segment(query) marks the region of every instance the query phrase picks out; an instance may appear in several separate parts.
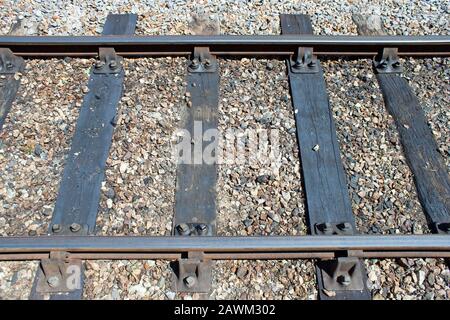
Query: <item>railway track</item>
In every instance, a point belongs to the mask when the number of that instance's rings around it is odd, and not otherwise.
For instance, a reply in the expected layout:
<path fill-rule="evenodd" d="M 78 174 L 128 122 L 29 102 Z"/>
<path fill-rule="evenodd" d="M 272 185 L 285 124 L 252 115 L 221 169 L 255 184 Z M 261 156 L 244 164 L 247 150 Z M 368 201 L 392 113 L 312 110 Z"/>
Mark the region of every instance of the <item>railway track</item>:
<path fill-rule="evenodd" d="M 171 36 L 133 36 L 137 16 L 128 14 L 108 16 L 102 35 L 89 37 L 0 36 L 0 73 L 6 78 L 0 90 L 1 106 L 0 130 L 21 83 L 15 74 L 23 71 L 27 59 L 57 57 L 96 57 L 75 130 L 47 236 L 0 238 L 0 260 L 41 260 L 40 267 L 36 275 L 31 297 L 37 299 L 48 293 L 55 299 L 80 299 L 83 285 L 71 286 L 69 280 L 77 269 L 77 283 L 81 284 L 83 277 L 83 260 L 108 259 L 165 259 L 175 261 L 174 270 L 176 290 L 182 292 L 210 292 L 212 261 L 234 259 L 317 259 L 316 270 L 320 299 L 370 299 L 362 258 L 437 257 L 450 259 L 450 179 L 418 100 L 404 78 L 399 57 L 450 56 L 450 36 L 395 37 L 391 36 L 314 36 L 308 15 L 281 15 L 282 36 L 227 36 L 223 35 Z M 220 56 L 239 56 L 254 57 L 275 56 L 286 60 L 301 161 L 307 207 L 308 236 L 222 237 L 217 235 L 216 216 L 217 161 L 194 160 L 209 147 L 209 141 L 196 140 L 196 123 L 201 122 L 200 137 L 218 128 Z M 115 236 L 94 236 L 101 187 L 114 129 L 115 119 L 125 77 L 123 57 L 152 57 L 156 56 L 187 56 L 186 81 L 191 104 L 184 119 L 183 130 L 194 137 L 187 159 L 178 163 L 172 237 Z M 420 201 L 434 235 L 365 235 L 357 234 L 334 124 L 319 56 L 373 57 L 373 67 L 388 110 L 397 125 L 406 158 L 413 174 Z M 335 291 L 335 296 L 325 295 L 325 291 Z"/>

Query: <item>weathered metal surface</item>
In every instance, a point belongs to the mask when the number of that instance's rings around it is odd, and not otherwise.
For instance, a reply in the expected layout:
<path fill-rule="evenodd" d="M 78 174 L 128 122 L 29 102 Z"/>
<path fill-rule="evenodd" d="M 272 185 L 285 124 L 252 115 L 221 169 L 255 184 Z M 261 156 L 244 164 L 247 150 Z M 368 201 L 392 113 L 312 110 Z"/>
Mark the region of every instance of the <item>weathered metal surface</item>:
<path fill-rule="evenodd" d="M 313 52 L 313 48 L 309 47 L 299 47 L 294 55 L 290 59 L 290 71 L 293 73 L 319 73 L 319 65 L 316 57 Z"/>
<path fill-rule="evenodd" d="M 398 55 L 398 50 L 395 48 L 384 48 L 373 60 L 373 65 L 377 73 L 390 74 L 397 73 L 401 73 L 403 70 L 400 63 Z"/>
<path fill-rule="evenodd" d="M 181 224 L 176 224 L 174 230 L 174 235 L 183 235 L 185 236 L 190 235 L 207 236 L 205 235 L 212 236 L 213 234 L 213 227 L 214 226 L 203 223 L 179 223 Z"/>
<path fill-rule="evenodd" d="M 113 48 L 109 48 L 101 47 L 99 50 L 99 58 L 96 62 L 94 66 L 93 73 L 96 74 L 120 74 L 122 70 L 122 64 L 123 58 L 120 56 L 118 56 Z"/>
<path fill-rule="evenodd" d="M 193 53 L 190 57 L 190 61 L 188 65 L 188 72 L 193 73 L 204 73 L 206 72 L 213 73 L 217 72 L 217 59 L 209 53 L 209 47 L 195 47 Z"/>
<path fill-rule="evenodd" d="M 175 264 L 173 264 L 173 278 L 174 290 L 180 292 L 190 292 L 209 293 L 211 289 L 212 261 L 204 258 L 204 254 L 201 252 L 188 252 L 188 258 L 179 258 Z"/>
<path fill-rule="evenodd" d="M 342 251 L 332 251 L 314 252 L 288 252 L 284 251 L 276 252 L 226 252 L 204 253 L 205 260 L 258 260 L 303 259 L 332 259 L 341 257 Z M 118 252 L 114 253 L 94 252 L 90 252 L 82 253 L 79 252 L 70 254 L 71 259 L 88 260 L 152 260 L 159 259 L 175 261 L 182 258 L 183 253 L 166 253 L 160 252 L 152 253 Z M 450 258 L 450 252 L 446 251 L 358 251 L 361 253 L 352 256 L 362 258 Z M 0 253 L 0 261 L 11 261 L 40 260 L 48 257 L 48 253 Z"/>
<path fill-rule="evenodd" d="M 329 104 L 327 92 L 322 69 L 318 60 L 310 60 L 319 71 L 314 73 L 292 73 L 292 59 L 288 59 L 288 66 L 290 87 L 297 129 L 297 138 L 300 152 L 303 182 L 304 183 L 307 206 L 307 218 L 311 233 L 332 235 L 342 233 L 352 234 L 355 227 L 355 224 L 348 192 L 345 174 L 341 160 L 335 127 Z M 287 34 L 303 34 L 312 30 L 310 19 L 308 15 L 281 15 L 282 33 Z M 346 290 L 339 290 L 332 299 L 367 299 L 370 295 L 366 287 L 348 285 Z M 322 275 L 327 274 L 323 268 L 327 266 L 327 270 L 334 267 L 335 261 L 327 261 L 317 265 L 319 292 L 321 299 L 331 299 L 323 291 L 326 283 L 330 284 L 329 278 L 323 278 Z"/>
<path fill-rule="evenodd" d="M 239 253 L 315 252 L 328 252 L 349 251 L 354 256 L 358 256 L 360 250 L 367 252 L 439 252 L 446 255 L 450 250 L 450 239 L 449 235 L 430 234 L 428 235 L 376 235 L 294 236 L 249 236 L 225 237 L 213 236 L 209 237 L 169 236 L 160 237 L 154 236 L 49 236 L 23 237 L 0 237 L 0 253 L 48 253 L 54 251 L 66 251 L 72 253 L 106 253 L 110 252 L 123 253 L 177 253 L 197 252 L 212 253 Z"/>
<path fill-rule="evenodd" d="M 354 234 L 354 230 L 352 224 L 348 222 L 333 223 L 325 222 L 323 223 L 316 223 L 314 226 L 314 230 L 312 231 L 316 234 L 321 235 L 350 235 Z"/>
<path fill-rule="evenodd" d="M 9 48 L 0 48 L 0 74 L 13 74 L 19 72 L 24 69 L 23 68 L 24 60 L 22 57 L 15 56 Z"/>
<path fill-rule="evenodd" d="M 207 35 L 165 35 L 161 36 L 48 36 L 29 37 L 0 36 L 0 47 L 10 48 L 16 55 L 33 57 L 46 56 L 85 56 L 96 57 L 100 47 L 109 47 L 114 48 L 117 54 L 124 57 L 139 56 L 191 55 L 195 47 L 209 47 L 211 55 L 243 55 L 254 56 L 277 55 L 293 55 L 299 47 L 313 47 L 315 55 L 364 56 L 373 57 L 384 48 L 392 47 L 397 48 L 399 56 L 450 56 L 450 36 L 372 36 L 368 37 L 356 36 L 296 35 Z"/>
<path fill-rule="evenodd" d="M 36 291 L 40 293 L 69 293 L 81 289 L 80 275 L 82 268 L 82 263 L 80 259 L 75 259 L 71 258 L 69 253 L 60 251 L 56 252 L 50 252 L 49 258 L 41 259 L 40 267 L 43 272 L 43 276 L 38 278 L 36 286 Z"/>
<path fill-rule="evenodd" d="M 336 291 L 340 293 L 342 291 L 364 291 L 364 281 L 362 265 L 358 258 L 354 257 L 340 257 L 330 260 L 322 260 L 318 261 L 318 266 L 321 273 L 322 281 L 324 288 L 329 291 Z"/>

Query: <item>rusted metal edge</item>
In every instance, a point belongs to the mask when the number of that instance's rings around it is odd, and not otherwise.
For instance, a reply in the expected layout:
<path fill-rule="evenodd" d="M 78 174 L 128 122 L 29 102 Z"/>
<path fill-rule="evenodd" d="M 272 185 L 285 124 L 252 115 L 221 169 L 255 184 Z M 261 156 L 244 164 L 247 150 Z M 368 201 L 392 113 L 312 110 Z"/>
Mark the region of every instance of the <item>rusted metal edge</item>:
<path fill-rule="evenodd" d="M 230 253 L 208 253 L 204 254 L 204 260 L 269 260 L 292 259 L 334 259 L 340 257 L 340 254 L 335 252 L 287 252 L 267 253 L 261 252 L 255 253 L 243 252 L 245 253 L 235 252 Z M 81 260 L 170 260 L 174 261 L 182 258 L 182 253 L 134 253 L 71 253 L 70 258 Z M 356 257 L 361 258 L 450 258 L 450 253 L 441 251 L 394 251 L 390 252 L 378 251 L 362 251 Z M 46 258 L 50 255 L 47 253 L 18 253 L 6 254 L 0 253 L 0 261 L 12 261 L 41 260 Z"/>
<path fill-rule="evenodd" d="M 69 237 L 61 236 L 13 237 L 0 237 L 0 253 L 47 253 L 53 251 L 64 251 L 76 253 L 181 253 L 199 251 L 207 253 L 219 253 L 296 252 L 332 252 L 360 250 L 367 252 L 441 252 L 445 254 L 450 253 L 450 236 L 446 235 L 432 234 L 434 235 L 366 235 L 306 236 L 228 237 L 217 236 L 205 237 L 173 236 L 162 237 L 140 236 L 73 236 Z"/>
<path fill-rule="evenodd" d="M 167 35 L 163 36 L 0 36 L 0 47 L 10 48 L 14 54 L 26 57 L 82 56 L 89 57 L 97 56 L 100 47 L 113 47 L 117 54 L 124 57 L 141 56 L 190 55 L 196 47 L 209 47 L 212 55 L 241 55 L 254 56 L 277 55 L 285 56 L 294 54 L 298 47 L 312 47 L 315 55 L 374 56 L 384 49 L 389 47 L 398 48 L 398 56 L 450 56 L 450 36 L 443 35 L 431 36 L 337 36 L 315 35 L 248 35 L 244 36 L 230 35 L 212 35 L 208 36 L 196 35 Z"/>

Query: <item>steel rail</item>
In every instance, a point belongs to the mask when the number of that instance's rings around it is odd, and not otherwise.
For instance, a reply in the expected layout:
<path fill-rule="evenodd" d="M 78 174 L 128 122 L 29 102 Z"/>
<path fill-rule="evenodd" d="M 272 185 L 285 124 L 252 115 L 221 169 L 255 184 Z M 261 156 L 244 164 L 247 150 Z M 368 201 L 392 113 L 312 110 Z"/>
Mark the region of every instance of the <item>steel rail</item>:
<path fill-rule="evenodd" d="M 0 36 L 0 48 L 10 48 L 14 54 L 25 57 L 59 57 L 63 56 L 90 57 L 97 57 L 99 47 L 113 47 L 118 54 L 125 57 L 144 56 L 164 56 L 168 55 L 183 56 L 188 55 L 193 52 L 194 47 L 209 47 L 212 54 L 223 56 L 228 55 L 259 56 L 276 55 L 280 56 L 293 55 L 298 47 L 313 47 L 315 55 L 366 56 L 373 56 L 386 47 L 393 47 L 398 48 L 398 54 L 402 56 L 450 56 L 450 36 L 443 35 L 425 36 L 353 36 L 297 35 L 247 35 L 243 36 L 231 35 L 213 35 L 209 36 L 195 35 L 181 36 L 177 35 L 167 36 Z"/>
<path fill-rule="evenodd" d="M 68 237 L 62 236 L 17 237 L 0 237 L 0 260 L 27 260 L 45 256 L 54 251 L 67 251 L 74 257 L 82 259 L 166 259 L 173 260 L 188 252 L 203 252 L 207 259 L 221 260 L 234 259 L 292 259 L 315 258 L 332 258 L 340 255 L 344 252 L 351 252 L 352 256 L 364 258 L 423 257 L 437 257 L 450 258 L 450 237 L 446 235 L 356 235 L 352 236 L 284 236 L 256 237 L 187 237 L 103 236 Z"/>
<path fill-rule="evenodd" d="M 334 259 L 343 255 L 335 252 L 299 252 L 251 253 L 228 253 L 207 253 L 203 255 L 204 259 L 209 260 L 265 260 L 296 259 Z M 184 256 L 180 253 L 91 253 L 87 252 L 85 253 L 69 253 L 70 258 L 84 260 L 173 260 L 177 260 Z M 397 251 L 389 252 L 375 251 L 371 252 L 359 251 L 351 255 L 355 257 L 372 259 L 370 258 L 450 258 L 450 253 L 439 251 Z M 17 254 L 0 253 L 0 261 L 14 261 L 37 260 L 45 259 L 49 257 L 49 253 L 15 253 Z"/>

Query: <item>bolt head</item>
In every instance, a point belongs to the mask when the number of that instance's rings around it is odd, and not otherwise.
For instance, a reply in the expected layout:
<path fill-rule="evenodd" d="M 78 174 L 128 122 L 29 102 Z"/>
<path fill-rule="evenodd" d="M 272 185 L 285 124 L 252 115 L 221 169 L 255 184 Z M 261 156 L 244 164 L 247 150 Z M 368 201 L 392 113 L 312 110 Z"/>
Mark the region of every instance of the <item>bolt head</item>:
<path fill-rule="evenodd" d="M 52 230 L 54 233 L 58 233 L 62 231 L 62 226 L 59 224 L 53 224 L 52 226 Z"/>
<path fill-rule="evenodd" d="M 15 65 L 11 62 L 10 61 L 6 62 L 6 68 L 8 69 L 12 69 L 14 66 Z"/>
<path fill-rule="evenodd" d="M 190 231 L 190 229 L 189 225 L 185 223 L 181 223 L 176 226 L 176 230 L 177 230 L 179 234 L 184 235 L 189 235 Z"/>
<path fill-rule="evenodd" d="M 292 65 L 293 68 L 298 69 L 300 68 L 302 64 L 300 60 L 297 59 L 297 61 L 296 59 Z"/>
<path fill-rule="evenodd" d="M 58 287 L 60 282 L 60 281 L 59 277 L 55 276 L 52 276 L 47 279 L 47 281 L 48 285 L 53 288 Z"/>
<path fill-rule="evenodd" d="M 346 275 L 342 275 L 338 276 L 337 280 L 338 282 L 339 283 L 344 286 L 349 286 L 351 283 L 351 277 L 349 275 L 345 274 Z"/>
<path fill-rule="evenodd" d="M 346 222 L 344 223 L 342 223 L 338 225 L 338 228 L 343 231 L 348 231 L 352 230 L 352 225 L 350 223 Z"/>
<path fill-rule="evenodd" d="M 321 231 L 325 234 L 332 234 L 333 232 L 333 228 L 331 224 L 332 223 L 323 223 L 319 225 L 318 228 Z"/>
<path fill-rule="evenodd" d="M 191 288 L 196 284 L 196 278 L 193 276 L 188 276 L 184 278 L 183 281 L 186 286 L 186 287 Z"/>
<path fill-rule="evenodd" d="M 109 65 L 111 69 L 114 69 L 118 68 L 118 64 L 115 60 L 111 60 L 113 61 L 110 61 Z"/>
<path fill-rule="evenodd" d="M 200 65 L 199 62 L 200 61 L 196 58 L 192 60 L 190 66 L 193 69 L 198 69 Z"/>
<path fill-rule="evenodd" d="M 81 225 L 77 223 L 72 223 L 70 226 L 70 230 L 73 232 L 77 232 L 81 230 Z"/>
<path fill-rule="evenodd" d="M 201 234 L 206 234 L 208 230 L 208 226 L 206 224 L 202 223 L 200 224 L 198 224 L 196 228 L 197 228 L 198 232 Z"/>
<path fill-rule="evenodd" d="M 105 62 L 100 60 L 101 61 L 97 61 L 95 64 L 95 68 L 99 69 L 102 68 L 105 64 Z"/>

